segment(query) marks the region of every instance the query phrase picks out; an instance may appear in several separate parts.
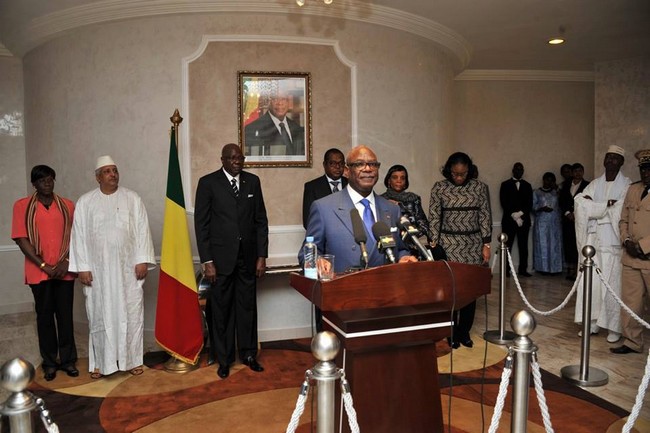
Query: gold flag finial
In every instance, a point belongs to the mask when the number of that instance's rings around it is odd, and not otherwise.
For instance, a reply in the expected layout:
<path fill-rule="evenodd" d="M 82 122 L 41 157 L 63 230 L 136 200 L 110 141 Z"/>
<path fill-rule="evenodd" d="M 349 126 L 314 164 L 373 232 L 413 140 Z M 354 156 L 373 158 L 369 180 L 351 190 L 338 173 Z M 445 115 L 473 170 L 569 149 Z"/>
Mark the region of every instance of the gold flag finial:
<path fill-rule="evenodd" d="M 181 118 L 178 108 L 177 110 L 176 108 L 173 114 L 171 118 L 170 116 L 170 120 L 174 125 L 176 128 L 183 120 L 182 116 Z"/>

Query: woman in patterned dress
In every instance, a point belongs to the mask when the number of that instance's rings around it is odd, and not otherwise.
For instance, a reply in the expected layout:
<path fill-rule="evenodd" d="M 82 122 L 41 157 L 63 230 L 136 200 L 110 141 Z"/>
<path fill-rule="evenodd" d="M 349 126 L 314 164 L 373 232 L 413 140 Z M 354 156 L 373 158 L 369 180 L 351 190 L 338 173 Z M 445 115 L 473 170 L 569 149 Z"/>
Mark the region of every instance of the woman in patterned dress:
<path fill-rule="evenodd" d="M 474 178 L 472 172 L 475 168 L 470 157 L 463 152 L 456 152 L 450 156 L 441 171 L 445 179 L 437 182 L 432 186 L 429 210 L 430 231 L 433 244 L 442 246 L 449 260 L 466 264 L 487 265 L 490 258 L 490 249 L 492 221 L 488 188 L 486 184 Z M 473 342 L 470 337 L 470 331 L 473 324 L 476 301 L 455 312 L 452 336 L 448 340 L 451 347 L 455 349 L 461 344 L 467 347 L 473 347 Z"/>

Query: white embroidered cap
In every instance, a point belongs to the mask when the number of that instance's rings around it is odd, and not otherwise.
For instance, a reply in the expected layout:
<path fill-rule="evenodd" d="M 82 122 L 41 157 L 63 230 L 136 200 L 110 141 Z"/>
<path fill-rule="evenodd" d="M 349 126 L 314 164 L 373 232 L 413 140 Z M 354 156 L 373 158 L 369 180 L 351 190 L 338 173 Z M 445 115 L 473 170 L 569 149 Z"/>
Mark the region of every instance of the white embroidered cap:
<path fill-rule="evenodd" d="M 619 146 L 615 145 L 610 145 L 608 148 L 606 153 L 611 153 L 620 155 L 624 157 L 625 157 L 625 150 Z"/>
<path fill-rule="evenodd" d="M 107 155 L 98 158 L 97 161 L 95 169 L 96 170 L 102 167 L 112 165 L 116 165 L 111 156 Z"/>

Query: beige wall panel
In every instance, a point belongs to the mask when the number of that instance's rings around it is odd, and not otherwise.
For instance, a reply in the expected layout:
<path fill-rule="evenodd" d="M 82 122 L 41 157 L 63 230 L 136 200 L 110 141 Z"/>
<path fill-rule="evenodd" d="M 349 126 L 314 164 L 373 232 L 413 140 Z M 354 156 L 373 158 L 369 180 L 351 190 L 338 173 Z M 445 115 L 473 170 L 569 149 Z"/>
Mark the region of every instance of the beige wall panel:
<path fill-rule="evenodd" d="M 521 161 L 525 168 L 524 178 L 535 188 L 540 187 L 543 173 L 551 170 L 561 182 L 560 168 L 563 163 L 581 162 L 585 167 L 585 179 L 593 178 L 593 133 L 594 129 L 593 102 L 593 83 L 579 82 L 489 81 L 456 81 L 454 105 L 455 116 L 454 139 L 454 150 L 468 153 L 479 168 L 480 178 L 490 187 L 493 221 L 500 225 L 502 211 L 499 201 L 500 183 L 510 177 L 513 162 Z M 500 231 L 496 230 L 493 237 L 495 241 Z"/>
<path fill-rule="evenodd" d="M 594 154 L 594 163 L 597 174 L 602 174 L 603 170 L 602 163 L 607 147 L 612 144 L 618 145 L 626 150 L 626 162 L 623 168 L 623 172 L 634 181 L 640 178 L 634 153 L 638 150 L 650 148 L 650 56 L 647 57 L 596 64 L 595 97 L 596 102 L 595 109 L 595 138 L 596 146 Z"/>

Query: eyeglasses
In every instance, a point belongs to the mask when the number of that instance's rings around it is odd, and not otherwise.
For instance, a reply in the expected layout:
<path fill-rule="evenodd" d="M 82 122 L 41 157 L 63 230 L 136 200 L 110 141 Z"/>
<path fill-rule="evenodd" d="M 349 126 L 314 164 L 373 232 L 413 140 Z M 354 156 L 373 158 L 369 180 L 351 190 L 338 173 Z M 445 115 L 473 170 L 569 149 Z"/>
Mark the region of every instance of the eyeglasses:
<path fill-rule="evenodd" d="M 457 178 L 466 178 L 468 174 L 468 171 L 466 171 L 461 173 L 453 172 L 452 170 L 451 175 L 452 177 Z"/>
<path fill-rule="evenodd" d="M 380 168 L 381 164 L 380 162 L 374 161 L 369 162 L 359 161 L 355 161 L 357 162 L 353 162 L 347 163 L 347 166 L 352 169 L 363 170 L 366 166 L 373 170 L 376 170 Z"/>
<path fill-rule="evenodd" d="M 345 163 L 342 161 L 327 161 L 327 165 L 330 167 L 344 167 Z"/>

